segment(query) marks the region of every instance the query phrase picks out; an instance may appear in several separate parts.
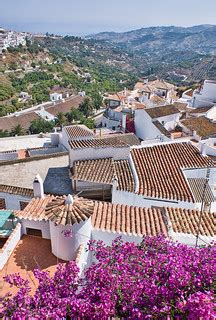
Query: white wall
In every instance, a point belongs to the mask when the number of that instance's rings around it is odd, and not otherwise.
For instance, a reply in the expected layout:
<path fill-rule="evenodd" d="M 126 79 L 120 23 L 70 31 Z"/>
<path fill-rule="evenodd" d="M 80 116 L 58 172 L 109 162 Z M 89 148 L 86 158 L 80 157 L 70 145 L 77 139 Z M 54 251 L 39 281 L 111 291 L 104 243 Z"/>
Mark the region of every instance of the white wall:
<path fill-rule="evenodd" d="M 60 225 L 56 226 L 52 221 L 49 222 L 50 226 L 51 241 L 52 249 L 52 253 L 59 258 L 68 261 L 73 260 L 75 259 L 80 245 L 83 244 L 85 247 L 91 237 L 91 232 L 92 228 L 91 223 L 91 218 L 87 220 L 78 224 L 74 224 L 73 226 L 66 226 Z M 64 233 L 63 232 L 68 229 L 72 229 L 72 237 L 65 237 Z"/>
<path fill-rule="evenodd" d="M 215 121 L 216 119 L 216 106 L 212 107 L 209 111 L 206 112 L 206 117 L 210 119 Z"/>
<path fill-rule="evenodd" d="M 145 140 L 146 139 L 153 139 L 161 135 L 161 133 L 152 122 L 152 118 L 142 109 L 139 109 L 135 110 L 135 116 L 134 120 L 136 136 L 141 139 Z"/>
<path fill-rule="evenodd" d="M 0 249 L 0 270 L 3 268 L 12 252 L 15 248 L 21 238 L 21 225 L 22 224 L 18 223 L 13 231 L 7 240 L 2 249 Z"/>
<path fill-rule="evenodd" d="M 1 192 L 0 193 L 0 198 L 4 198 L 6 203 L 6 209 L 15 210 L 20 210 L 20 201 L 27 202 L 29 202 L 31 199 L 31 197 L 26 197 L 19 195 L 12 194 Z"/>
<path fill-rule="evenodd" d="M 196 244 L 196 236 L 192 234 L 181 233 L 177 233 L 172 230 L 170 232 L 169 230 L 169 235 L 173 241 L 177 241 L 183 244 L 190 246 L 195 246 Z M 211 237 L 207 236 L 199 235 L 198 242 L 198 246 L 201 246 L 209 244 L 213 241 L 216 241 L 216 237 Z"/>
<path fill-rule="evenodd" d="M 200 141 L 198 145 L 198 149 L 199 147 L 200 151 L 203 144 L 204 142 L 205 144 L 205 149 L 206 155 L 212 156 L 216 156 L 216 138 L 208 138 L 210 139 Z"/>
<path fill-rule="evenodd" d="M 18 159 L 18 152 L 16 151 L 12 151 L 14 152 L 0 152 L 0 161 L 8 161 Z"/>
<path fill-rule="evenodd" d="M 176 113 L 178 114 L 173 114 L 166 116 L 158 118 L 157 119 L 160 123 L 164 123 L 164 127 L 169 131 L 169 130 L 173 130 L 179 122 L 180 118 L 180 113 Z"/>
<path fill-rule="evenodd" d="M 47 221 L 37 221 L 25 219 L 21 219 L 22 229 L 22 234 L 27 234 L 26 229 L 27 228 L 29 228 L 38 229 L 42 231 L 42 237 L 46 239 L 51 239 L 50 232 L 49 222 Z"/>
<path fill-rule="evenodd" d="M 178 201 L 173 200 L 173 201 L 165 199 L 160 199 L 145 197 L 142 195 L 137 194 L 118 190 L 115 190 L 115 188 L 113 188 L 112 193 L 112 203 L 124 204 L 126 205 L 150 208 L 153 206 L 168 207 L 191 209 L 195 209 L 195 203 L 189 202 Z"/>
<path fill-rule="evenodd" d="M 115 160 L 129 159 L 130 149 L 130 147 L 126 146 L 127 147 L 112 148 L 114 147 L 98 148 L 89 148 L 71 149 L 69 153 L 70 161 L 70 167 L 72 167 L 74 161 L 81 160 L 97 159 L 104 158 L 108 158 L 112 157 Z"/>
<path fill-rule="evenodd" d="M 203 98 L 207 98 L 216 102 L 216 81 L 206 80 L 205 79 L 204 83 L 202 91 L 201 91 Z"/>
<path fill-rule="evenodd" d="M 105 127 L 110 128 L 114 127 L 116 128 L 120 126 L 120 120 L 116 120 L 110 119 L 104 116 L 102 118 L 102 127 Z"/>

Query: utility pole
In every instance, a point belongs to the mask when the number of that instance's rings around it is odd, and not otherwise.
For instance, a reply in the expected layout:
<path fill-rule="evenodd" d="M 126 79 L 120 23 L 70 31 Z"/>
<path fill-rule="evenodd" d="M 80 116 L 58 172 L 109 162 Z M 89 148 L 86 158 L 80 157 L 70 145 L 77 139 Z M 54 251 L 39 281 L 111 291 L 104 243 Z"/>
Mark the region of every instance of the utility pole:
<path fill-rule="evenodd" d="M 203 188 L 202 201 L 200 214 L 199 219 L 197 233 L 196 238 L 196 242 L 195 247 L 197 247 L 198 243 L 198 241 L 200 230 L 202 218 L 205 205 L 205 198 L 207 186 L 209 181 L 210 173 L 210 167 L 208 167 L 207 170 L 205 182 Z"/>

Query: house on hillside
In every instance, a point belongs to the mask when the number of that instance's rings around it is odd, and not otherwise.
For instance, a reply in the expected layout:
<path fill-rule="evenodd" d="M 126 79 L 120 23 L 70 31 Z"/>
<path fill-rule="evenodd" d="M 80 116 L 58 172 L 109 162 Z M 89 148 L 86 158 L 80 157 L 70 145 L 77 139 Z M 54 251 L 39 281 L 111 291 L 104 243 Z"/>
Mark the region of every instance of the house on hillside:
<path fill-rule="evenodd" d="M 202 212 L 202 217 L 200 230 L 197 239 L 198 223 L 201 214 L 199 211 L 193 210 L 159 206 L 150 208 L 145 208 L 128 205 L 115 204 L 104 202 L 98 202 L 83 198 L 70 195 L 66 196 L 58 196 L 48 195 L 44 196 L 43 187 L 39 178 L 38 182 L 34 182 L 34 190 L 35 196 L 23 210 L 11 211 L 0 210 L 1 225 L 0 230 L 0 235 L 4 240 L 0 254 L 0 271 L 7 263 L 10 265 L 10 255 L 15 248 L 21 250 L 26 247 L 28 240 L 33 249 L 42 243 L 41 239 L 46 239 L 48 247 L 51 252 L 47 252 L 47 257 L 51 253 L 58 259 L 65 261 L 75 260 L 81 272 L 94 261 L 94 256 L 87 250 L 89 240 L 102 240 L 106 245 L 110 245 L 116 237 L 121 236 L 123 241 L 140 243 L 145 236 L 154 236 L 163 235 L 175 241 L 177 240 L 183 243 L 194 247 L 198 239 L 198 245 L 203 245 L 208 244 L 215 240 L 214 227 L 214 217 L 213 213 Z M 36 263 L 40 262 L 41 257 L 39 252 Z M 26 257 L 25 262 L 29 259 Z"/>
<path fill-rule="evenodd" d="M 188 118 L 181 121 L 180 123 L 182 127 L 184 132 L 187 133 L 192 134 L 195 140 L 199 141 L 205 139 L 211 138 L 215 138 L 216 136 L 216 123 L 210 120 L 204 116 L 202 116 L 198 117 Z"/>
<path fill-rule="evenodd" d="M 173 105 L 166 105 L 161 107 L 149 108 L 136 108 L 135 112 L 135 116 L 134 118 L 136 134 L 139 138 L 144 140 L 149 139 L 153 139 L 158 138 L 162 141 L 171 139 L 170 131 L 174 129 L 179 122 L 180 118 L 180 113 L 178 109 Z"/>
<path fill-rule="evenodd" d="M 62 129 L 62 131 L 59 137 L 59 141 L 68 151 L 70 148 L 69 142 L 75 140 L 80 140 L 93 139 L 94 137 L 94 132 L 90 129 L 84 125 L 67 125 L 69 126 L 64 126 Z M 58 132 L 57 135 L 58 137 Z"/>

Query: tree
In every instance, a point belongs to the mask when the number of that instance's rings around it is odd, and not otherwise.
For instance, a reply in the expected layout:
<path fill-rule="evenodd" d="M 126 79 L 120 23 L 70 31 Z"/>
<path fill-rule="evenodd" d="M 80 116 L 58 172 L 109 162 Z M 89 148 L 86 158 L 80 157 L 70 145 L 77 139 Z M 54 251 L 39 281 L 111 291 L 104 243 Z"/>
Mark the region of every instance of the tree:
<path fill-rule="evenodd" d="M 96 92 L 92 94 L 92 99 L 93 105 L 95 109 L 99 110 L 103 103 L 103 99 L 101 95 L 97 92 Z"/>
<path fill-rule="evenodd" d="M 26 134 L 25 133 L 25 131 L 20 124 L 18 124 L 12 129 L 10 134 L 13 136 L 18 135 L 18 136 Z"/>
<path fill-rule="evenodd" d="M 32 134 L 35 134 L 43 132 L 43 133 L 50 132 L 51 132 L 55 125 L 54 121 L 47 121 L 43 119 L 37 119 L 32 121 L 30 126 L 29 129 Z"/>
<path fill-rule="evenodd" d="M 83 117 L 83 115 L 81 111 L 77 109 L 72 108 L 71 111 L 65 114 L 66 117 L 68 122 L 71 123 L 74 121 L 82 121 Z"/>
<path fill-rule="evenodd" d="M 86 97 L 87 98 L 84 98 L 83 102 L 80 104 L 79 109 L 86 117 L 90 116 L 92 113 L 94 108 L 92 102 L 90 98 Z"/>
<path fill-rule="evenodd" d="M 65 124 L 67 119 L 66 119 L 65 115 L 61 112 L 58 112 L 56 116 L 57 117 L 56 122 L 57 125 L 61 126 Z"/>
<path fill-rule="evenodd" d="M 216 250 L 216 245 L 203 248 L 194 248 L 174 243 L 161 237 L 146 237 L 141 244 L 127 243 L 118 238 L 113 241 L 111 246 L 104 245 L 102 241 L 90 241 L 89 248 L 98 262 L 88 268 L 83 277 L 79 277 L 79 270 L 74 261 L 64 264 L 59 264 L 53 278 L 48 272 L 35 270 L 34 274 L 39 284 L 34 294 L 30 294 L 29 280 L 24 280 L 17 274 L 5 278 L 11 285 L 15 285 L 19 288 L 18 293 L 11 298 L 10 294 L 3 298 L 1 317 L 9 319 L 105 319 L 117 317 L 123 319 L 200 319 L 207 320 L 214 319 L 213 284 L 213 277 L 216 271 L 214 261 Z"/>

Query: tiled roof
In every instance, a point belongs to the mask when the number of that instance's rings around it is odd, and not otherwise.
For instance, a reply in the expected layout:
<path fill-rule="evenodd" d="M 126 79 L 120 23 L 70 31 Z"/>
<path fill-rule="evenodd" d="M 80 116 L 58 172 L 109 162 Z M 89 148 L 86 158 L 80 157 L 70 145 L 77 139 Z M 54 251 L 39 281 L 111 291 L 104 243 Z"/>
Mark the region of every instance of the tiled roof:
<path fill-rule="evenodd" d="M 207 118 L 203 116 L 201 117 L 193 118 L 189 118 L 181 121 L 182 124 L 189 129 L 193 131 L 193 130 L 196 131 L 199 136 L 205 138 L 212 136 L 216 136 L 216 123 L 213 122 Z"/>
<path fill-rule="evenodd" d="M 128 145 L 125 141 L 124 143 L 124 138 L 121 138 L 120 134 L 118 137 L 114 136 L 109 137 L 92 139 L 80 140 L 74 140 L 69 142 L 69 144 L 72 149 L 89 148 L 104 148 L 111 147 L 116 148 L 125 147 Z"/>
<path fill-rule="evenodd" d="M 112 180 L 114 176 L 114 172 L 113 159 L 111 158 L 101 158 L 103 159 L 87 160 L 75 161 L 73 167 L 73 177 L 75 180 L 79 180 L 106 184 L 112 184 Z"/>
<path fill-rule="evenodd" d="M 159 96 L 155 95 L 154 96 L 150 98 L 150 102 L 151 101 L 155 104 L 160 105 L 164 103 L 165 103 L 166 100 L 163 98 Z"/>
<path fill-rule="evenodd" d="M 165 208 L 172 226 L 173 231 L 179 233 L 193 234 L 196 235 L 198 230 L 198 226 L 200 215 L 201 214 L 199 211 L 179 208 Z M 199 232 L 201 235 L 208 236 L 215 236 L 215 221 L 216 215 L 215 213 L 203 212 L 202 215 L 201 223 Z"/>
<path fill-rule="evenodd" d="M 61 224 L 64 225 L 72 225 L 79 222 L 87 220 L 93 213 L 94 206 L 94 202 L 90 200 L 76 197 L 74 199 L 72 204 L 66 204 L 67 196 L 47 196 L 44 198 L 33 198 L 29 204 L 28 204 L 24 210 L 20 211 L 14 211 L 15 215 L 21 219 L 26 219 L 40 221 L 45 220 L 45 221 L 49 220 L 53 221 L 57 225 Z"/>
<path fill-rule="evenodd" d="M 188 103 L 180 102 L 177 101 L 172 104 L 180 111 L 186 111 L 188 106 Z"/>
<path fill-rule="evenodd" d="M 31 113 L 22 114 L 17 116 L 3 117 L 0 118 L 0 129 L 3 130 L 7 130 L 9 131 L 16 127 L 18 125 L 19 125 L 24 129 L 28 129 L 32 121 L 41 118 L 34 112 L 29 112 Z"/>
<path fill-rule="evenodd" d="M 203 199 L 204 198 L 204 201 L 208 203 L 214 202 L 215 199 L 208 182 L 205 188 L 206 180 L 207 179 L 201 178 L 189 178 L 187 179 L 193 194 L 196 202 L 200 202 L 201 203 Z M 205 194 L 203 198 L 203 196 L 204 190 L 205 192 Z"/>
<path fill-rule="evenodd" d="M 119 134 L 114 136 L 116 137 L 122 142 L 126 143 L 128 145 L 132 146 L 136 145 L 140 145 L 140 141 L 134 133 L 122 133 L 124 134 Z"/>
<path fill-rule="evenodd" d="M 108 203 L 104 202 L 95 202 L 94 213 L 92 217 L 92 222 L 93 228 L 99 230 L 131 234 L 142 236 L 155 236 L 161 234 L 167 235 L 167 229 L 162 216 L 160 209 L 150 208 L 142 208 L 124 205 Z"/>
<path fill-rule="evenodd" d="M 7 185 L 0 184 L 0 192 L 12 194 L 16 195 L 20 195 L 28 197 L 33 197 L 33 190 L 31 189 L 19 187 Z"/>
<path fill-rule="evenodd" d="M 209 111 L 209 110 L 213 108 L 212 106 L 205 106 L 207 107 L 194 108 L 190 110 L 190 113 L 194 114 L 205 113 Z"/>
<path fill-rule="evenodd" d="M 114 161 L 114 165 L 115 171 L 118 181 L 118 187 L 116 187 L 120 190 L 122 190 L 130 192 L 134 192 L 135 188 L 135 184 L 132 172 L 128 160 L 117 160 L 119 161 Z"/>
<path fill-rule="evenodd" d="M 141 109 L 142 110 L 147 108 L 145 104 L 141 103 L 138 103 L 138 102 L 134 104 L 134 106 L 136 110 L 140 110 Z"/>
<path fill-rule="evenodd" d="M 65 102 L 56 103 L 54 106 L 45 107 L 45 110 L 55 116 L 60 112 L 65 113 L 69 112 L 72 108 L 75 109 L 77 109 L 83 100 L 83 97 L 79 96 L 69 97 Z"/>
<path fill-rule="evenodd" d="M 167 137 L 170 138 L 171 136 L 170 132 L 157 120 L 156 120 L 152 122 L 156 127 L 159 131 Z"/>
<path fill-rule="evenodd" d="M 85 137 L 83 138 L 94 136 L 94 133 L 88 128 L 84 125 L 72 125 L 70 126 L 65 126 L 64 129 L 66 132 L 69 139 L 74 139 L 82 137 Z"/>
<path fill-rule="evenodd" d="M 173 105 L 164 105 L 166 106 L 162 106 L 151 108 L 145 109 L 145 110 L 151 118 L 157 118 L 166 116 L 179 113 L 179 110 Z"/>
<path fill-rule="evenodd" d="M 214 164 L 210 158 L 201 155 L 196 147 L 188 143 L 172 143 L 170 144 L 165 144 L 141 148 L 133 148 L 131 152 L 132 156 L 138 176 L 139 182 L 139 194 L 149 197 L 156 198 L 194 202 L 194 199 L 186 180 L 181 169 L 186 168 L 206 167 Z"/>
<path fill-rule="evenodd" d="M 117 177 L 118 181 L 118 189 L 130 192 L 134 192 L 135 185 L 133 176 L 128 160 L 119 160 L 115 161 L 111 158 L 101 158 L 103 159 L 86 160 L 78 161 L 74 162 L 73 170 L 73 179 L 78 180 L 91 182 L 96 183 L 100 183 L 112 185 L 114 177 Z"/>
<path fill-rule="evenodd" d="M 194 96 L 193 95 L 193 90 L 191 89 L 188 90 L 183 93 L 190 97 Z"/>

